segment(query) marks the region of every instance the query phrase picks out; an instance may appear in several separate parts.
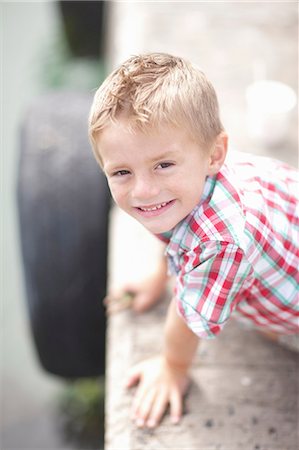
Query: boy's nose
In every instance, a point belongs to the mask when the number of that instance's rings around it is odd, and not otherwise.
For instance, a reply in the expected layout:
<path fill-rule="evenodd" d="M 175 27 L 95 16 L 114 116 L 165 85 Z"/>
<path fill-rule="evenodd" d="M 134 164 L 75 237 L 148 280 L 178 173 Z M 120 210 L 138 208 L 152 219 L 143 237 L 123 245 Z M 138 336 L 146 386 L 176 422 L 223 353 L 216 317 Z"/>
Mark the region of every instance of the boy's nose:
<path fill-rule="evenodd" d="M 131 194 L 135 201 L 136 200 L 142 202 L 146 201 L 155 200 L 159 192 L 159 187 L 156 182 L 152 179 L 148 177 L 149 178 L 136 178 Z"/>

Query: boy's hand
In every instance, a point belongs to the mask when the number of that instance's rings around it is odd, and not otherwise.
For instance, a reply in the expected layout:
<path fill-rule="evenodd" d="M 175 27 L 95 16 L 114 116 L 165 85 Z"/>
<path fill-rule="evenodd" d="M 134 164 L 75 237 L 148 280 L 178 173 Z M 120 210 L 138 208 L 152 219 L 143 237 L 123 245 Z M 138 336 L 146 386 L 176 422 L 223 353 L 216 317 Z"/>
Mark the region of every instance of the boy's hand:
<path fill-rule="evenodd" d="M 156 270 L 153 274 L 141 282 L 129 283 L 119 289 L 109 293 L 104 300 L 104 304 L 106 305 L 108 314 L 114 313 L 130 307 L 136 312 L 143 312 L 149 309 L 160 300 L 165 291 L 168 279 L 167 270 L 167 260 L 165 256 L 163 256 L 157 265 Z"/>
<path fill-rule="evenodd" d="M 143 312 L 149 309 L 157 303 L 161 298 L 166 288 L 167 278 L 160 275 L 155 274 L 140 283 L 133 283 L 125 285 L 125 286 L 117 291 L 111 292 L 104 300 L 104 304 L 106 305 L 108 314 L 112 314 L 131 307 L 136 312 Z"/>
<path fill-rule="evenodd" d="M 125 309 L 131 308 L 134 300 L 134 293 L 126 287 L 125 288 L 110 292 L 104 299 L 103 302 L 106 308 L 107 313 L 109 314 L 113 314 L 121 311 Z"/>
<path fill-rule="evenodd" d="M 179 422 L 183 412 L 183 397 L 186 392 L 190 382 L 188 375 L 188 368 L 173 365 L 167 361 L 165 357 L 159 356 L 145 361 L 134 366 L 130 371 L 125 385 L 129 388 L 138 383 L 139 383 L 133 403 L 132 418 L 138 427 L 144 427 L 153 428 L 158 425 L 169 404 L 172 423 L 176 424 Z"/>

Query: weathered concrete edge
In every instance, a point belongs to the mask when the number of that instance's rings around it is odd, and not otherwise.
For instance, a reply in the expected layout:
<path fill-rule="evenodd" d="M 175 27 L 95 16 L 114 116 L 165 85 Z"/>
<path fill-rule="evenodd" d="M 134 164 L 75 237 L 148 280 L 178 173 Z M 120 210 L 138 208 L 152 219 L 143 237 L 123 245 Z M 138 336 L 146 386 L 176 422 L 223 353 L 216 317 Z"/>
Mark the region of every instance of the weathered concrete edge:
<path fill-rule="evenodd" d="M 124 388 L 123 382 L 129 368 L 135 363 L 136 353 L 135 349 L 136 333 L 135 318 L 130 309 L 108 317 L 107 326 L 106 355 L 106 388 L 105 411 L 105 450 L 132 450 L 133 440 L 133 428 L 129 413 L 131 409 L 132 397 L 131 393 Z M 118 287 L 127 281 L 138 281 L 149 274 L 154 269 L 161 250 L 161 243 L 139 224 L 120 210 L 115 206 L 111 209 L 109 221 L 109 255 L 108 266 L 109 278 L 108 283 L 109 289 Z M 151 322 L 151 312 L 148 318 Z"/>
<path fill-rule="evenodd" d="M 106 386 L 106 391 L 105 408 L 106 412 L 105 419 L 105 450 L 132 450 L 130 417 L 128 417 L 128 413 L 131 401 L 124 387 L 124 376 L 131 365 L 132 350 L 133 330 L 130 324 L 129 311 L 124 311 L 108 319 L 107 336 Z"/>

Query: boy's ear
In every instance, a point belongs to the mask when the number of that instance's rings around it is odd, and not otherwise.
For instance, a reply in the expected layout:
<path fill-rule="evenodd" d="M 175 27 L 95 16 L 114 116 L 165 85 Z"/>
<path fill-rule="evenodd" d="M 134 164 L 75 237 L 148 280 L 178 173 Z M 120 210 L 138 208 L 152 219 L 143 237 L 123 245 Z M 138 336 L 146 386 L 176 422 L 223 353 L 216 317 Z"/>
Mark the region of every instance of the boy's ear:
<path fill-rule="evenodd" d="M 228 136 L 225 132 L 221 132 L 217 137 L 212 147 L 209 164 L 209 175 L 215 175 L 219 171 L 223 164 L 226 157 L 228 145 Z"/>

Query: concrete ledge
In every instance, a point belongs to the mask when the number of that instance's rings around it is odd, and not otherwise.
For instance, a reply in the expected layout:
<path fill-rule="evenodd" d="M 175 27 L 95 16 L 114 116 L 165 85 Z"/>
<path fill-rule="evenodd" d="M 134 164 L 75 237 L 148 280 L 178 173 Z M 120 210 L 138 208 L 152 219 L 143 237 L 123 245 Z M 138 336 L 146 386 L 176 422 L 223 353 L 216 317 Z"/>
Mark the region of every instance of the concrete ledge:
<path fill-rule="evenodd" d="M 164 318 L 167 306 L 167 299 L 145 315 L 137 315 L 128 310 L 113 316 L 109 320 L 108 329 L 106 421 L 106 450 L 162 450 L 166 449 L 187 450 L 293 450 L 299 449 L 298 430 L 298 355 L 276 345 L 260 336 L 256 332 L 242 329 L 232 320 L 217 340 L 205 341 L 200 346 L 192 371 L 193 382 L 185 402 L 185 414 L 181 423 L 175 426 L 170 423 L 169 416 L 165 416 L 160 427 L 153 431 L 139 430 L 130 421 L 130 410 L 133 391 L 127 392 L 123 387 L 123 376 L 131 365 L 149 356 L 156 354 L 161 349 Z M 124 240 L 113 233 L 113 256 L 117 255 L 116 247 Z M 131 249 L 139 246 L 136 236 L 134 240 L 127 239 L 126 243 Z M 123 234 L 124 228 L 119 221 L 117 227 Z M 131 264 L 127 257 L 127 267 Z"/>

